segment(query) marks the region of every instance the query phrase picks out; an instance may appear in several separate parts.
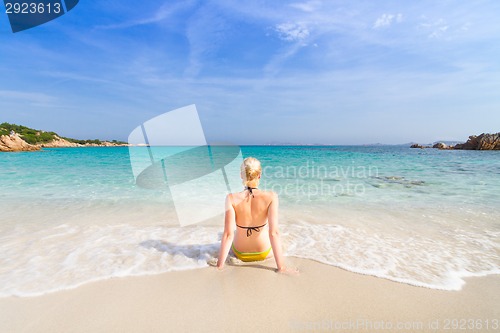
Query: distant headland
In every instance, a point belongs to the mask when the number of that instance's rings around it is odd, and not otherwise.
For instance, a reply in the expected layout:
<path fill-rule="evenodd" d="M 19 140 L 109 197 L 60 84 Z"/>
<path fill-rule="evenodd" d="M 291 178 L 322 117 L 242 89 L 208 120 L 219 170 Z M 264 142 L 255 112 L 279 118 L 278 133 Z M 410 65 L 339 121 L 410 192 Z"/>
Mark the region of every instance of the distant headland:
<path fill-rule="evenodd" d="M 33 151 L 39 150 L 43 148 L 70 147 L 102 147 L 125 146 L 129 145 L 125 142 L 115 140 L 109 141 L 102 141 L 97 139 L 93 140 L 81 140 L 63 137 L 53 132 L 48 132 L 34 129 L 19 125 L 6 123 L 0 123 L 0 152 Z"/>
<path fill-rule="evenodd" d="M 38 130 L 23 126 L 4 122 L 0 124 L 0 152 L 35 151 L 45 148 L 76 147 L 106 147 L 131 146 L 126 142 L 116 140 L 108 141 L 102 141 L 98 139 L 90 140 L 82 140 L 69 138 L 61 136 L 54 132 L 50 132 Z M 478 136 L 473 135 L 464 143 L 437 142 L 430 145 L 423 145 L 416 143 L 411 144 L 409 148 L 433 148 L 445 150 L 500 150 L 500 132 L 495 134 L 483 133 Z"/>
<path fill-rule="evenodd" d="M 442 149 L 469 150 L 500 150 L 500 132 L 492 134 L 487 133 L 483 133 L 478 136 L 474 135 L 468 137 L 470 138 L 464 143 L 458 143 L 454 145 L 447 145 L 442 142 L 438 142 L 431 146 L 429 145 L 412 144 L 409 148 L 433 148 Z"/>

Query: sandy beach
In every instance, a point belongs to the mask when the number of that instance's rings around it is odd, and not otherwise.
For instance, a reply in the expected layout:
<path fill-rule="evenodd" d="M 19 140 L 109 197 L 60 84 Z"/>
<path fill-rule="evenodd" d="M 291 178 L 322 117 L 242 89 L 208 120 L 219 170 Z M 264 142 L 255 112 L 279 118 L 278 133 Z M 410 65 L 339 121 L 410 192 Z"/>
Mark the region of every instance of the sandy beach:
<path fill-rule="evenodd" d="M 72 290 L 57 292 L 38 297 L 12 297 L 0 299 L 0 332 L 237 332 L 343 331 L 347 332 L 402 331 L 412 332 L 463 331 L 496 331 L 500 330 L 500 276 L 492 276 L 468 279 L 462 291 L 442 291 L 412 286 L 350 272 L 308 260 L 288 258 L 289 263 L 300 268 L 301 274 L 295 278 L 275 273 L 273 259 L 260 264 L 253 263 L 240 266 L 227 266 L 222 272 L 212 268 L 174 272 L 151 276 L 118 278 L 87 284 Z"/>

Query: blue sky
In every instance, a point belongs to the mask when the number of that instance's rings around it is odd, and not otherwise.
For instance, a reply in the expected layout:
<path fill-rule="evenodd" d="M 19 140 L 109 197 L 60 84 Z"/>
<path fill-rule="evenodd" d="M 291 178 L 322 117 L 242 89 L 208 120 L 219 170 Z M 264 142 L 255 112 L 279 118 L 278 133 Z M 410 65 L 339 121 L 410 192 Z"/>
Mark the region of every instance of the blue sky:
<path fill-rule="evenodd" d="M 280 143 L 284 142 L 338 144 L 429 142 L 437 140 L 465 140 L 468 135 L 500 131 L 500 1 L 245 1 L 241 0 L 195 1 L 82 1 L 73 10 L 60 18 L 38 27 L 14 34 L 10 31 L 7 16 L 0 12 L 0 120 L 52 131 L 75 138 L 126 139 L 135 127 L 154 116 L 190 104 L 196 104 L 208 141 L 229 141 L 240 144 Z"/>

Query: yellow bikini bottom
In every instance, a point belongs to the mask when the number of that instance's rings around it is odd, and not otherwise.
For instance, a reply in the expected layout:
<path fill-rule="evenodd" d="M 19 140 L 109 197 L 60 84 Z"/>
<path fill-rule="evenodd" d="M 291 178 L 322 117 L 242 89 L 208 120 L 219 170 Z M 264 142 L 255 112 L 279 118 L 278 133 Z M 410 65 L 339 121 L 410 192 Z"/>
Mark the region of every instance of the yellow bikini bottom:
<path fill-rule="evenodd" d="M 268 250 L 261 252 L 239 252 L 239 251 L 235 249 L 234 244 L 232 244 L 232 249 L 237 258 L 244 262 L 259 261 L 266 259 L 272 248 L 271 246 Z"/>

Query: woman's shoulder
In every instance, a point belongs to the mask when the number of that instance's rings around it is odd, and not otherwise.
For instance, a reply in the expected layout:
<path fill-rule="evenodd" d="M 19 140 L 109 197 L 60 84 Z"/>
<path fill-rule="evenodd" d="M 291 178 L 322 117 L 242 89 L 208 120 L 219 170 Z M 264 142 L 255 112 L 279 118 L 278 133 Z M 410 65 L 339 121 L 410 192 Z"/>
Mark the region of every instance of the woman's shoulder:
<path fill-rule="evenodd" d="M 231 192 L 233 193 L 228 193 L 227 196 L 231 198 L 235 198 L 244 196 L 244 193 L 242 192 Z"/>
<path fill-rule="evenodd" d="M 272 199 L 277 198 L 278 198 L 278 194 L 276 192 L 272 191 L 267 191 L 263 190 L 262 189 L 261 194 Z"/>

